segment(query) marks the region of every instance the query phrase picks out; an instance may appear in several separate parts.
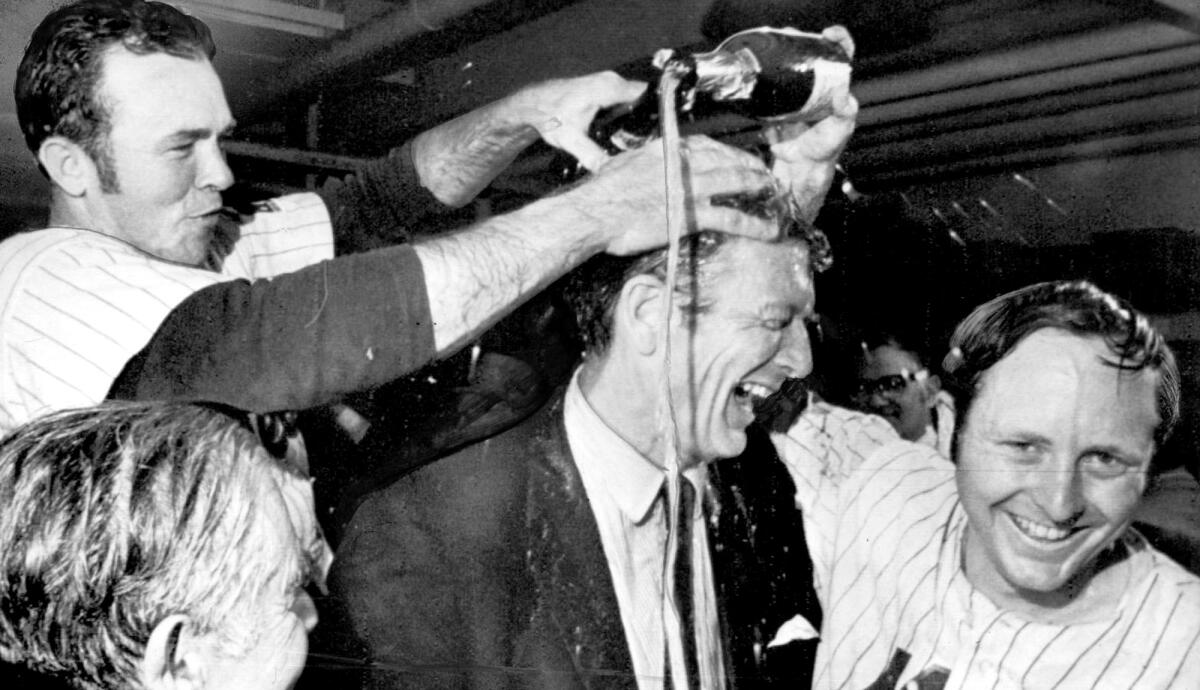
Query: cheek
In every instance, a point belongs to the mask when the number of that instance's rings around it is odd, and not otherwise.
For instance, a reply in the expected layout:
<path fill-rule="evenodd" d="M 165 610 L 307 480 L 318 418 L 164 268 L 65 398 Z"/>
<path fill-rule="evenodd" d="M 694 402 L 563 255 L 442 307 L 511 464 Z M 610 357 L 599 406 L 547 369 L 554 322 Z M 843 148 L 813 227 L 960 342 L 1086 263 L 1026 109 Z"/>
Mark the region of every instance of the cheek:
<path fill-rule="evenodd" d="M 1022 475 L 1006 467 L 1006 463 L 997 458 L 990 457 L 985 450 L 964 439 L 959 451 L 958 468 L 955 475 L 960 500 L 968 512 L 985 510 L 1019 491 L 1022 483 Z"/>
<path fill-rule="evenodd" d="M 1138 507 L 1146 482 L 1145 476 L 1141 474 L 1110 481 L 1092 481 L 1085 490 L 1088 504 L 1106 517 L 1110 523 L 1121 524 L 1130 520 Z"/>
<path fill-rule="evenodd" d="M 184 161 L 159 161 L 155 164 L 147 166 L 132 174 L 126 174 L 121 178 L 122 191 L 159 204 L 166 204 L 180 201 L 188 195 L 193 186 L 194 176 L 194 165 Z"/>

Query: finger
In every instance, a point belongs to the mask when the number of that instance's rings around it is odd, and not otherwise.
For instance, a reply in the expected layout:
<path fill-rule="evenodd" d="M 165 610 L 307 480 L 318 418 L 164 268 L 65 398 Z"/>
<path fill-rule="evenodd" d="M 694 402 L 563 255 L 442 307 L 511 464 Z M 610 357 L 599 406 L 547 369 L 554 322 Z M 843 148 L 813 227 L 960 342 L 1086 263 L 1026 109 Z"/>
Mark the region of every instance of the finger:
<path fill-rule="evenodd" d="M 578 160 L 583 167 L 592 172 L 596 172 L 610 157 L 604 150 L 584 133 L 567 127 L 563 127 L 543 135 L 544 140 L 549 144 L 566 152 Z"/>
<path fill-rule="evenodd" d="M 682 146 L 692 171 L 702 171 L 721 168 L 730 168 L 743 171 L 766 170 L 766 166 L 758 155 L 743 149 L 723 144 L 703 135 L 693 135 L 683 140 Z"/>
<path fill-rule="evenodd" d="M 777 220 L 751 215 L 732 208 L 702 204 L 695 207 L 696 220 L 695 229 L 700 230 L 709 230 L 767 241 L 777 240 L 780 235 L 780 224 Z"/>
<path fill-rule="evenodd" d="M 822 32 L 822 37 L 830 41 L 837 43 L 847 54 L 849 58 L 853 59 L 855 53 L 856 47 L 852 38 L 848 30 L 843 25 L 833 25 L 825 28 Z"/>
<path fill-rule="evenodd" d="M 759 163 L 756 167 L 721 166 L 703 170 L 689 170 L 691 189 L 694 198 L 703 199 L 718 195 L 741 194 L 756 194 L 775 185 L 775 180 L 770 171 Z"/>
<path fill-rule="evenodd" d="M 611 70 L 598 74 L 603 81 L 598 85 L 599 98 L 601 107 L 608 107 L 614 105 L 632 102 L 641 96 L 648 86 L 647 82 L 624 79 Z"/>
<path fill-rule="evenodd" d="M 766 125 L 763 130 L 763 135 L 768 144 L 773 146 L 780 143 L 794 139 L 802 135 L 811 128 L 810 124 L 802 120 L 791 121 Z"/>
<path fill-rule="evenodd" d="M 859 102 L 848 90 L 835 99 L 835 115 L 843 119 L 856 120 L 859 110 Z"/>

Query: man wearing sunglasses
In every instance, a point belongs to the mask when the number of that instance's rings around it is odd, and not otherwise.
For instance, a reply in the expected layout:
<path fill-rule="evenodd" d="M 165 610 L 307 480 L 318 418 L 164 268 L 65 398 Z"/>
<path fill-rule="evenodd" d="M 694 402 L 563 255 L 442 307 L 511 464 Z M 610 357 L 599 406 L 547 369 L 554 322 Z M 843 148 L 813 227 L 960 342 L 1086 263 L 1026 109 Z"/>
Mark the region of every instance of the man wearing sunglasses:
<path fill-rule="evenodd" d="M 945 458 L 950 456 L 950 441 L 954 425 L 954 410 L 952 400 L 941 388 L 940 379 L 925 366 L 916 350 L 891 333 L 878 332 L 867 335 L 858 345 L 855 378 L 850 387 L 849 394 L 852 407 L 884 417 L 903 438 L 936 448 Z"/>

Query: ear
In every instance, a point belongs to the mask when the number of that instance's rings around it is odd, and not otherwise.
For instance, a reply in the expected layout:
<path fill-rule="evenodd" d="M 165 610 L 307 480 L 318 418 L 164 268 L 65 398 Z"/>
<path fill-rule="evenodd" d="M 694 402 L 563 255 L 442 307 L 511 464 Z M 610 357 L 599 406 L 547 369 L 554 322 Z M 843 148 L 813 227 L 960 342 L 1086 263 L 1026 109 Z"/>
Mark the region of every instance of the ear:
<path fill-rule="evenodd" d="M 37 153 L 37 158 L 54 184 L 63 190 L 69 196 L 80 197 L 89 189 L 99 185 L 99 178 L 95 162 L 80 144 L 61 136 L 51 136 L 42 141 Z"/>
<path fill-rule="evenodd" d="M 925 399 L 925 403 L 927 407 L 932 408 L 936 405 L 937 394 L 941 389 L 940 376 L 931 373 L 923 383 L 923 388 Z"/>
<path fill-rule="evenodd" d="M 627 339 L 640 355 L 651 355 L 655 353 L 659 344 L 659 337 L 663 323 L 663 311 L 666 305 L 667 292 L 664 283 L 653 275 L 638 275 L 628 280 L 623 286 L 615 307 L 614 320 L 614 342 L 618 337 Z"/>
<path fill-rule="evenodd" d="M 148 690 L 197 690 L 205 686 L 204 651 L 197 638 L 187 632 L 188 617 L 181 614 L 173 614 L 158 623 L 152 631 L 141 664 L 142 686 Z"/>

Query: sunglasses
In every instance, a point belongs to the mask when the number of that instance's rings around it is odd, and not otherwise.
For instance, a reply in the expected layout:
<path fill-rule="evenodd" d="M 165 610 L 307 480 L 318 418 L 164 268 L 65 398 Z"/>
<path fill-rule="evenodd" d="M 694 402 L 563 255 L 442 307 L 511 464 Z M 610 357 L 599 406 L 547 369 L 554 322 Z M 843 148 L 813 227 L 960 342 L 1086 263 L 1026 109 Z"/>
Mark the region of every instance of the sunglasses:
<path fill-rule="evenodd" d="M 868 398 L 876 394 L 888 395 L 903 391 L 911 382 L 920 382 L 926 380 L 929 374 L 928 369 L 922 369 L 915 372 L 903 370 L 898 374 L 890 375 L 858 382 L 851 390 L 851 394 L 854 398 L 861 399 Z"/>

